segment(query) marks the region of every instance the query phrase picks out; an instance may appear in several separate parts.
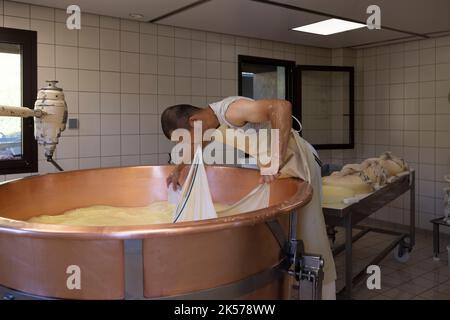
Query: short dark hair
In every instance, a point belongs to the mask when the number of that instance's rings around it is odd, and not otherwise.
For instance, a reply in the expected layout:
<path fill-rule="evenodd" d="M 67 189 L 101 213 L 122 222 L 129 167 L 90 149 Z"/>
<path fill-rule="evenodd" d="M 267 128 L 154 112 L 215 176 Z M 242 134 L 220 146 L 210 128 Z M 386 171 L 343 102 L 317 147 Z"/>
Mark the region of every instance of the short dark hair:
<path fill-rule="evenodd" d="M 171 132 L 176 129 L 182 128 L 186 129 L 190 129 L 189 118 L 194 114 L 200 111 L 202 109 L 188 104 L 181 104 L 177 105 L 171 106 L 164 110 L 161 116 L 161 123 L 163 132 L 165 136 L 170 140 Z"/>

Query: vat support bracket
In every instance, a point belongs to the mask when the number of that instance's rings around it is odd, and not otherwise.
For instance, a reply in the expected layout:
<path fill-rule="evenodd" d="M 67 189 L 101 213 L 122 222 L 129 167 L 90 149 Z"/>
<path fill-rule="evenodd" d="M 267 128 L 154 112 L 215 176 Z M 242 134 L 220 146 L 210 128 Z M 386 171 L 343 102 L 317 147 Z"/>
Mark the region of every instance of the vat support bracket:
<path fill-rule="evenodd" d="M 290 274 L 298 284 L 293 287 L 297 289 L 297 296 L 299 300 L 301 296 L 301 282 L 304 281 L 311 283 L 311 298 L 314 300 L 320 300 L 322 297 L 322 293 L 323 269 L 324 261 L 321 255 L 305 253 L 303 242 L 302 240 L 297 239 L 297 211 L 290 212 L 289 238 L 286 237 L 284 230 L 278 220 L 267 221 L 266 224 L 279 244 L 282 250 L 286 255 L 289 261 L 287 270 L 284 270 Z"/>

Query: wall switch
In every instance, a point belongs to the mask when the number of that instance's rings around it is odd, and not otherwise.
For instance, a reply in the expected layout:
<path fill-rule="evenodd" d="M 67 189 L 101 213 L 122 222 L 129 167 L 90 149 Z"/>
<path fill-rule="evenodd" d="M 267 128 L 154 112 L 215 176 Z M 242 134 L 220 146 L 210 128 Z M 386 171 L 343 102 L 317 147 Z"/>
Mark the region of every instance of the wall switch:
<path fill-rule="evenodd" d="M 79 120 L 76 118 L 71 118 L 73 119 L 68 119 L 68 128 L 71 129 L 78 129 L 79 127 Z"/>

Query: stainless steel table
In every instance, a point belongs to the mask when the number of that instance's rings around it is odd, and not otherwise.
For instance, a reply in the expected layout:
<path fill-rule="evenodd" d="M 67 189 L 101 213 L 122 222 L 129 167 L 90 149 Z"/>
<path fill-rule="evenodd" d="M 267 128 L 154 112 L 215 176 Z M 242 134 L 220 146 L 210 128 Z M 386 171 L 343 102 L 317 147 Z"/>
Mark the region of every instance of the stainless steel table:
<path fill-rule="evenodd" d="M 396 249 L 396 257 L 400 260 L 406 260 L 415 244 L 415 173 L 412 169 L 408 174 L 400 176 L 394 181 L 363 198 L 359 202 L 351 204 L 343 204 L 323 205 L 323 210 L 327 226 L 332 227 L 338 226 L 345 228 L 345 243 L 332 250 L 335 256 L 345 250 L 345 287 L 338 294 L 338 298 L 351 299 L 353 286 L 361 281 L 367 276 L 366 270 L 369 265 L 375 265 L 382 261 L 392 250 Z M 408 191 L 410 192 L 410 216 L 409 233 L 404 233 L 378 228 L 368 227 L 357 225 L 363 220 L 371 215 L 392 201 Z M 361 238 L 369 232 L 381 233 L 396 236 L 396 238 L 387 246 L 355 276 L 353 278 L 352 259 L 352 249 L 353 243 Z M 361 231 L 352 237 L 352 229 L 358 229 Z"/>
<path fill-rule="evenodd" d="M 430 221 L 433 225 L 433 255 L 434 259 L 439 259 L 440 247 L 440 233 L 439 229 L 440 225 L 448 227 L 450 226 L 447 222 L 444 216 L 437 218 Z"/>

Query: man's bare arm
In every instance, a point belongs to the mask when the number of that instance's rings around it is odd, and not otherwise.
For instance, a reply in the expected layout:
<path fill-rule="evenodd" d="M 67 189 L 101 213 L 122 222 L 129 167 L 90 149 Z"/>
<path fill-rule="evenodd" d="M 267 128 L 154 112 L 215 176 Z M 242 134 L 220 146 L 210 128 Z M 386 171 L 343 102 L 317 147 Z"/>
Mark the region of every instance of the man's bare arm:
<path fill-rule="evenodd" d="M 285 156 L 292 126 L 292 106 L 290 102 L 285 100 L 256 100 L 254 101 L 243 99 L 236 101 L 230 105 L 226 113 L 226 117 L 229 122 L 237 126 L 241 126 L 248 122 L 259 123 L 270 121 L 272 129 L 279 129 L 280 139 L 279 153 L 282 161 Z"/>

